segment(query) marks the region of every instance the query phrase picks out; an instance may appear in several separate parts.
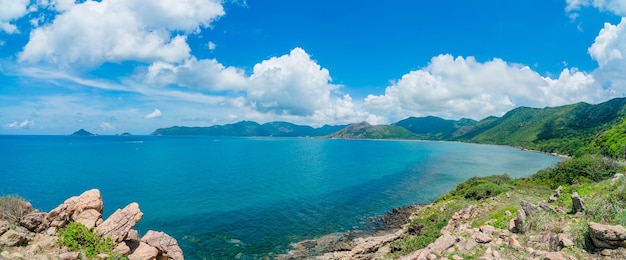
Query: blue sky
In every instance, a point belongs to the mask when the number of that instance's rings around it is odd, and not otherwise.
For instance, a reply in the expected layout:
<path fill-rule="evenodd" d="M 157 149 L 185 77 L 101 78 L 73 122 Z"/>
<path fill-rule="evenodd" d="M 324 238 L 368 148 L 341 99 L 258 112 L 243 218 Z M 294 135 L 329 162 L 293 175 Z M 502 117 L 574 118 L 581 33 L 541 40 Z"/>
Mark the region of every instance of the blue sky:
<path fill-rule="evenodd" d="M 148 134 L 157 128 L 176 125 L 203 126 L 249 120 L 260 122 L 285 121 L 316 126 L 367 121 L 374 124 L 392 123 L 410 116 L 434 115 L 448 119 L 470 118 L 478 120 L 491 115 L 499 116 L 518 106 L 540 107 L 565 105 L 578 102 L 599 103 L 626 93 L 626 12 L 626 2 L 611 0 L 449 1 L 326 1 L 252 0 L 242 1 L 192 0 L 113 0 L 91 1 L 55 0 L 0 0 L 0 134 L 68 134 L 80 128 L 104 135 L 126 132 Z"/>

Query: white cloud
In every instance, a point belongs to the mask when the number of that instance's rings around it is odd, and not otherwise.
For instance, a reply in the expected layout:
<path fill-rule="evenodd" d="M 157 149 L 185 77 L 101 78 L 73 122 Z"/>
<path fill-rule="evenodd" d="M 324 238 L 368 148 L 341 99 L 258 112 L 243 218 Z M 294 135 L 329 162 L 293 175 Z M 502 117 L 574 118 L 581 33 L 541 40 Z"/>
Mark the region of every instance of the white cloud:
<path fill-rule="evenodd" d="M 175 65 L 163 62 L 158 62 L 154 63 L 149 67 L 144 79 L 147 84 L 155 86 L 162 86 L 172 84 L 183 86 L 194 89 L 201 89 L 217 91 L 226 90 L 239 90 L 244 89 L 247 85 L 247 80 L 244 74 L 243 70 L 233 67 L 226 67 L 214 59 L 204 59 L 198 60 L 193 56 L 179 65 Z"/>
<path fill-rule="evenodd" d="M 76 4 L 72 1 L 53 1 L 52 6 L 61 13 L 55 17 L 52 23 L 33 30 L 30 35 L 30 39 L 20 56 L 21 62 L 48 62 L 66 65 L 89 66 L 96 66 L 106 62 L 120 62 L 130 60 L 145 62 L 163 61 L 168 62 L 179 62 L 189 57 L 190 50 L 185 34 L 195 32 L 205 27 L 209 27 L 210 23 L 225 13 L 221 1 L 183 0 L 165 0 L 161 1 L 141 0 L 134 1 L 116 0 L 104 0 L 100 2 L 88 1 Z"/>
<path fill-rule="evenodd" d="M 114 124 L 110 122 L 101 122 L 100 124 L 100 128 L 105 131 L 109 131 L 117 129 L 116 128 L 115 124 Z"/>
<path fill-rule="evenodd" d="M 606 99 L 606 92 L 596 85 L 593 76 L 575 70 L 564 69 L 558 79 L 543 77 L 528 67 L 509 63 L 496 59 L 482 63 L 477 61 L 472 57 L 460 57 L 454 58 L 450 55 L 440 55 L 433 58 L 427 67 L 407 73 L 399 80 L 387 87 L 384 95 L 370 95 L 365 98 L 365 106 L 371 114 L 376 115 L 376 120 L 391 122 L 411 116 L 423 116 L 432 115 L 448 118 L 470 117 L 478 120 L 491 115 L 500 115 L 517 106 L 528 106 L 537 107 L 562 105 L 572 102 L 586 101 L 591 102 Z"/>
<path fill-rule="evenodd" d="M 331 101 L 331 92 L 337 89 L 340 86 L 330 84 L 331 78 L 327 69 L 323 68 L 309 57 L 309 56 L 302 48 L 295 48 L 289 54 L 278 57 L 271 58 L 255 65 L 253 69 L 253 73 L 250 78 L 250 86 L 247 93 L 248 102 L 251 102 L 256 109 L 263 112 L 269 112 L 280 115 L 282 114 L 289 115 L 308 116 L 313 114 L 316 110 L 326 108 Z"/>
<path fill-rule="evenodd" d="M 157 118 L 162 116 L 162 114 L 160 110 L 159 109 L 155 109 L 154 111 L 144 116 L 144 118 L 149 119 Z"/>
<path fill-rule="evenodd" d="M 6 124 L 5 126 L 6 128 L 15 129 L 22 129 L 31 127 L 34 125 L 34 121 L 32 120 L 25 119 L 25 120 L 21 122 L 15 121 L 11 123 Z"/>
<path fill-rule="evenodd" d="M 570 13 L 574 13 L 584 7 L 592 6 L 599 9 L 603 11 L 608 11 L 616 14 L 622 16 L 626 16 L 626 1 L 620 0 L 566 0 L 567 4 L 566 11 Z M 574 15 L 575 18 L 578 15 Z"/>
<path fill-rule="evenodd" d="M 591 47 L 589 49 L 589 53 L 593 59 L 597 61 L 599 66 L 592 74 L 595 77 L 599 84 L 612 91 L 618 96 L 624 96 L 626 93 L 626 68 L 626 18 L 622 18 L 619 24 L 615 25 L 605 23 L 604 27 L 599 33 Z"/>
<path fill-rule="evenodd" d="M 214 42 L 210 41 L 209 41 L 207 45 L 208 49 L 211 51 L 215 50 L 217 46 Z"/>
<path fill-rule="evenodd" d="M 18 28 L 13 24 L 11 22 L 23 16 L 28 13 L 27 7 L 28 7 L 30 0 L 0 0 L 0 30 L 10 34 L 19 32 Z"/>

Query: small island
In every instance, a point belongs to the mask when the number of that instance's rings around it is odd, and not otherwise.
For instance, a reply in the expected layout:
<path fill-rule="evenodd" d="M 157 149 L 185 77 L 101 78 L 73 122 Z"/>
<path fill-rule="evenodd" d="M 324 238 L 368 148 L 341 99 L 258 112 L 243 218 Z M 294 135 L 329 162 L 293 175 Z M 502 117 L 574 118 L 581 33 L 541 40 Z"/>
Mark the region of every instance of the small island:
<path fill-rule="evenodd" d="M 96 134 L 94 134 L 83 129 L 81 129 L 71 134 L 71 136 L 96 136 Z"/>

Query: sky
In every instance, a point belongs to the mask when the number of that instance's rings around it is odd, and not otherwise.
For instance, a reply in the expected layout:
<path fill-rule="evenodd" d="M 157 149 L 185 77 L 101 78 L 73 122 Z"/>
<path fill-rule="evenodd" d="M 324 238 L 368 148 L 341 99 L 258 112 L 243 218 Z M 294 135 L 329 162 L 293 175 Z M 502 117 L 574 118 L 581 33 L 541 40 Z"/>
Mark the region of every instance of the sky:
<path fill-rule="evenodd" d="M 500 116 L 517 107 L 550 107 L 582 102 L 595 104 L 626 96 L 626 17 L 626 0 L 538 0 L 516 1 L 486 0 L 469 1 L 361 0 L 99 0 L 0 0 L 0 134 L 69 134 L 81 128 L 104 136 L 121 133 L 148 134 L 160 127 L 181 126 L 207 126 L 249 120 L 259 122 L 283 121 L 314 126 L 345 124 L 366 121 L 372 124 L 393 123 L 408 117 L 435 116 L 454 120 L 465 118 L 479 120 L 489 116 Z"/>

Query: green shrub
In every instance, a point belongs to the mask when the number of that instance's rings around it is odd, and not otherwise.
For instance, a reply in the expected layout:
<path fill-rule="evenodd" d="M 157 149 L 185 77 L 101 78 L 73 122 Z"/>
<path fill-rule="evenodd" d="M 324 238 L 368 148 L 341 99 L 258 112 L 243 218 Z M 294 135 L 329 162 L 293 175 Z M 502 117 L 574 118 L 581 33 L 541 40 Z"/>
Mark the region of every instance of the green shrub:
<path fill-rule="evenodd" d="M 126 259 L 118 254 L 112 253 L 112 250 L 117 246 L 115 242 L 109 238 L 104 238 L 96 235 L 94 231 L 89 229 L 84 225 L 78 222 L 72 222 L 59 231 L 57 241 L 58 244 L 66 246 L 71 251 L 81 251 L 89 258 L 96 258 L 101 253 L 109 255 L 109 259 Z"/>
<path fill-rule="evenodd" d="M 614 174 L 623 170 L 616 162 L 610 159 L 594 155 L 582 155 L 584 156 L 574 157 L 560 162 L 553 168 L 549 168 L 539 171 L 530 178 L 539 183 L 546 184 L 553 188 L 566 184 L 574 184 L 584 182 L 598 182 L 612 177 Z"/>
<path fill-rule="evenodd" d="M 475 186 L 468 188 L 465 193 L 464 197 L 469 199 L 480 200 L 492 197 L 507 191 L 510 190 L 505 186 L 493 183 L 482 183 Z"/>
<path fill-rule="evenodd" d="M 469 198 L 478 200 L 495 196 L 508 190 L 506 183 L 512 180 L 508 174 L 503 174 L 501 175 L 494 175 L 482 177 L 473 177 L 457 185 L 455 189 L 437 199 L 436 202 L 461 198 Z"/>
<path fill-rule="evenodd" d="M 0 197 L 0 219 L 9 221 L 12 224 L 18 223 L 21 218 L 31 212 L 32 208 L 31 204 L 22 198 L 16 195 L 8 195 Z"/>

